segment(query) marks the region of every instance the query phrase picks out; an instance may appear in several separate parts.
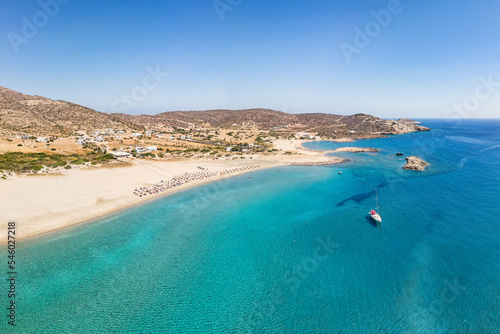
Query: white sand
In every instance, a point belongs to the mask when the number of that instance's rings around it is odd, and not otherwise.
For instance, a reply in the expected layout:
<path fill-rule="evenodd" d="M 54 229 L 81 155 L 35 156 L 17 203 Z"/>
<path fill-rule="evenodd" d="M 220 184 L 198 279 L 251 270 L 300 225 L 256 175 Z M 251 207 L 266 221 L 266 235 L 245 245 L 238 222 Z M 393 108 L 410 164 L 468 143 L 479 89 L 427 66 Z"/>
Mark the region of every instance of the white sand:
<path fill-rule="evenodd" d="M 0 234 L 0 244 L 6 244 L 7 221 L 16 221 L 16 240 L 31 238 L 82 223 L 112 212 L 132 206 L 159 196 L 220 179 L 244 173 L 239 172 L 193 181 L 166 191 L 158 195 L 149 195 L 141 198 L 133 194 L 134 188 L 158 183 L 162 180 L 185 173 L 198 172 L 197 166 L 205 167 L 210 171 L 219 171 L 243 166 L 260 165 L 260 169 L 279 166 L 295 162 L 323 162 L 329 159 L 317 153 L 316 154 L 272 155 L 251 159 L 186 161 L 153 161 L 137 160 L 129 167 L 104 168 L 85 170 L 65 170 L 63 175 L 16 176 L 7 180 L 0 180 L 0 213 L 1 217 Z M 243 172 L 250 172 L 256 169 L 251 169 Z"/>

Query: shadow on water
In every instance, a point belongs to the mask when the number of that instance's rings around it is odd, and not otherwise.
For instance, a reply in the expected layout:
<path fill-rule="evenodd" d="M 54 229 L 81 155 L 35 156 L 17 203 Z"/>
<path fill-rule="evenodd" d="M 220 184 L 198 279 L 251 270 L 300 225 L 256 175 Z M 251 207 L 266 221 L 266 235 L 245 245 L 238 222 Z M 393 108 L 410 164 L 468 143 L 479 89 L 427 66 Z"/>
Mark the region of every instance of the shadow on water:
<path fill-rule="evenodd" d="M 367 215 L 366 217 L 365 215 L 365 218 L 372 227 L 377 228 L 379 227 L 379 224 L 375 222 L 372 218 Z"/>
<path fill-rule="evenodd" d="M 342 201 L 337 204 L 337 207 L 343 206 L 344 204 L 350 200 L 354 201 L 359 204 L 360 203 L 366 199 L 371 197 L 375 195 L 375 190 L 371 190 L 371 191 L 354 195 Z M 389 183 L 385 181 L 376 186 L 377 190 L 378 189 L 382 188 L 388 185 Z"/>

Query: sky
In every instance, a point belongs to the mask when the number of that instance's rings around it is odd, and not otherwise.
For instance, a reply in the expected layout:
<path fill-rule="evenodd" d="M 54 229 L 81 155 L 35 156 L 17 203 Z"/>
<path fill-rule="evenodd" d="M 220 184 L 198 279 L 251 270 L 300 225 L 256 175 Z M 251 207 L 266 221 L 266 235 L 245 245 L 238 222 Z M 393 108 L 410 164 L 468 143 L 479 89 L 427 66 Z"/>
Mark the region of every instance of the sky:
<path fill-rule="evenodd" d="M 178 110 L 269 108 L 292 113 L 319 112 L 339 114 L 365 113 L 385 118 L 500 118 L 500 2 L 496 0 L 431 1 L 427 0 L 354 0 L 208 0 L 122 1 L 68 0 L 12 1 L 0 0 L 0 85 L 24 93 L 73 102 L 104 112 L 120 112 L 132 114 L 150 114 Z"/>

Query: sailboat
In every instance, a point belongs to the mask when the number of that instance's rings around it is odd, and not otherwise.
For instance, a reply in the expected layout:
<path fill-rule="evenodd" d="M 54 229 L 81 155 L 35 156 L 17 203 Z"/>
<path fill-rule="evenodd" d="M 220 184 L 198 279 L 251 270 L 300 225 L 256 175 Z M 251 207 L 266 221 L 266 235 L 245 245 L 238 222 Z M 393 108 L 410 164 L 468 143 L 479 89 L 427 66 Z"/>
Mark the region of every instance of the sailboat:
<path fill-rule="evenodd" d="M 377 206 L 375 209 L 370 211 L 369 214 L 372 219 L 378 223 L 382 223 L 382 219 L 380 215 L 380 211 L 378 198 L 378 194 L 377 189 L 375 189 L 376 195 L 376 202 Z"/>

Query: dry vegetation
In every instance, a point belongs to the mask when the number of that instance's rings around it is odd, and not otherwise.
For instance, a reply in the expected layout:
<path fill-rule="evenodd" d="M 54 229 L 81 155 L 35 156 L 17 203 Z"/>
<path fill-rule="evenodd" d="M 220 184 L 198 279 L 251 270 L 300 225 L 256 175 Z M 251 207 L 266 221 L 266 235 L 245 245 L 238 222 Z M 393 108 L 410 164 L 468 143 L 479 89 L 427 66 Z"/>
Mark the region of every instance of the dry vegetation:
<path fill-rule="evenodd" d="M 74 160 L 96 161 L 86 157 L 90 154 L 107 154 L 117 151 L 130 152 L 134 157 L 172 159 L 199 158 L 244 158 L 243 154 L 273 152 L 273 140 L 278 139 L 311 138 L 335 139 L 366 138 L 380 137 L 386 135 L 429 130 L 409 120 L 391 121 L 364 114 L 345 116 L 319 113 L 293 114 L 267 109 L 187 111 L 175 111 L 152 115 L 107 114 L 65 101 L 56 101 L 43 97 L 22 94 L 0 86 L 0 153 L 7 153 L 2 157 L 4 169 L 20 171 L 30 170 L 34 171 L 54 165 L 56 159 L 70 163 Z M 140 154 L 136 153 L 136 147 L 149 147 L 157 149 Z M 89 142 L 78 144 L 77 139 L 93 139 Z M 42 159 L 38 156 L 33 154 L 45 154 Z M 69 161 L 63 156 L 76 158 Z M 22 155 L 11 155 L 14 151 Z"/>

